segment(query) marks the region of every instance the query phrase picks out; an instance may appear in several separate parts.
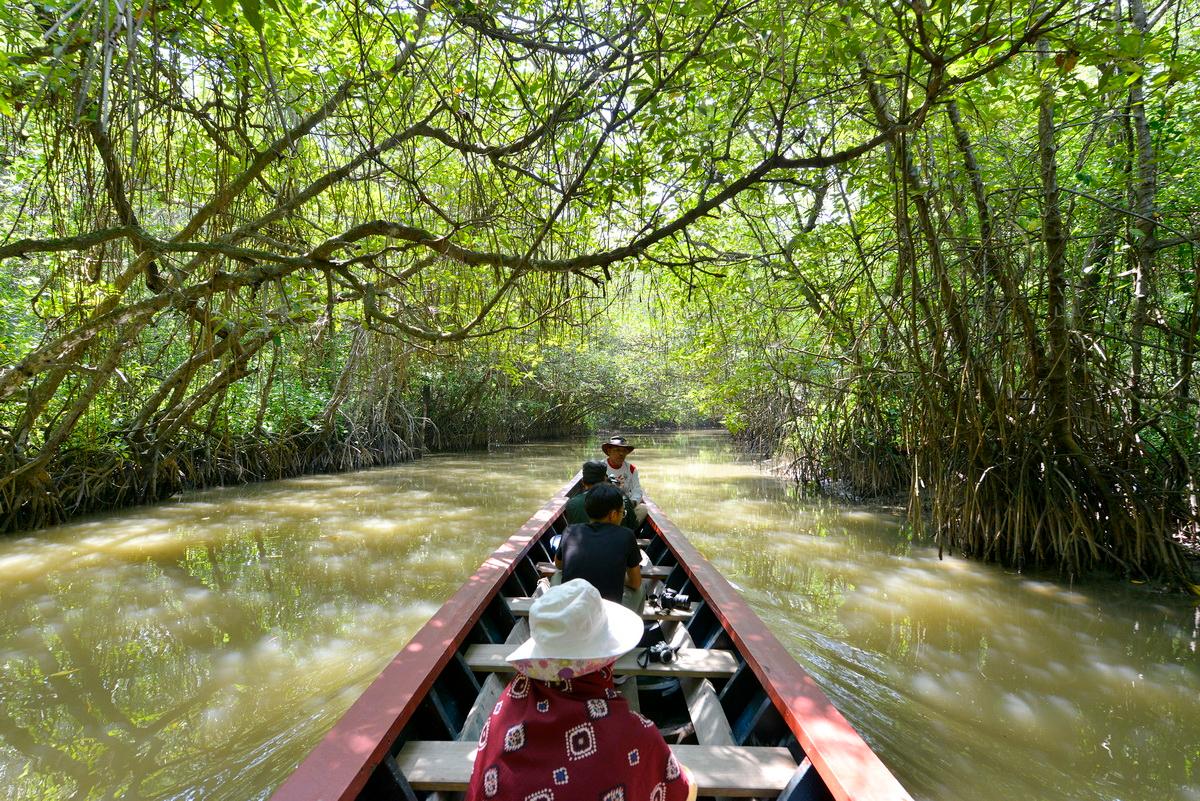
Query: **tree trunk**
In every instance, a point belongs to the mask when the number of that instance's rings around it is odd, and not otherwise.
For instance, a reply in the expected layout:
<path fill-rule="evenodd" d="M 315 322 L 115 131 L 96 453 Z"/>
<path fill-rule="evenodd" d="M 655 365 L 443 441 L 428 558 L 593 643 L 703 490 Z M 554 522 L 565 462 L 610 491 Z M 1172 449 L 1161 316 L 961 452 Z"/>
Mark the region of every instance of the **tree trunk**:
<path fill-rule="evenodd" d="M 1074 454 L 1079 450 L 1072 433 L 1071 412 L 1071 359 L 1068 340 L 1066 305 L 1066 251 L 1067 233 L 1063 222 L 1057 178 L 1056 148 L 1054 120 L 1055 94 L 1054 78 L 1048 77 L 1043 80 L 1039 101 L 1038 136 L 1042 197 L 1042 234 L 1046 263 L 1047 303 L 1046 320 L 1049 349 L 1047 371 L 1044 377 L 1047 404 L 1052 429 L 1058 442 Z M 1050 63 L 1048 45 L 1044 39 L 1039 41 L 1039 66 L 1044 67 Z"/>
<path fill-rule="evenodd" d="M 1139 71 L 1129 89 L 1129 117 L 1134 139 L 1136 179 L 1132 190 L 1131 207 L 1135 215 L 1134 228 L 1136 232 L 1133 251 L 1134 269 L 1134 304 L 1131 321 L 1130 334 L 1131 345 L 1130 382 L 1132 421 L 1136 428 L 1142 420 L 1143 376 L 1143 338 L 1149 315 L 1149 297 L 1153 280 L 1156 224 L 1155 220 L 1156 168 L 1154 147 L 1146 116 L 1145 79 L 1139 63 Z M 1149 25 L 1142 0 L 1129 0 L 1130 19 L 1136 33 L 1144 40 L 1149 30 Z"/>

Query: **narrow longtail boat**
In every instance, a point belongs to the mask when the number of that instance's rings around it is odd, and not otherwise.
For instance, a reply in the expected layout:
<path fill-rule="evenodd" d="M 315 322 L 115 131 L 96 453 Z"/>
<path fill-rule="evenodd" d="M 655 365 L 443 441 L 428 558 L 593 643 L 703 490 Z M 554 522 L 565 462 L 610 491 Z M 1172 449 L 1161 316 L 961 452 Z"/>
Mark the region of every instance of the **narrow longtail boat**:
<path fill-rule="evenodd" d="M 655 504 L 648 502 L 650 513 L 641 544 L 650 565 L 643 564 L 643 577 L 690 599 L 687 609 L 647 604 L 646 619 L 657 621 L 667 642 L 679 650 L 669 664 L 644 660 L 635 652 L 619 659 L 614 672 L 638 677 L 620 685 L 631 706 L 655 722 L 680 761 L 692 770 L 702 798 L 756 798 L 783 801 L 912 801 L 908 793 L 724 577 L 691 544 Z M 539 580 L 553 571 L 548 540 L 564 529 L 563 506 L 578 489 L 578 474 L 486 561 L 405 646 L 273 796 L 271 801 L 360 801 L 450 799 L 465 790 L 471 773 L 477 737 L 512 671 L 504 657 L 528 636 L 528 608 L 545 583 Z"/>

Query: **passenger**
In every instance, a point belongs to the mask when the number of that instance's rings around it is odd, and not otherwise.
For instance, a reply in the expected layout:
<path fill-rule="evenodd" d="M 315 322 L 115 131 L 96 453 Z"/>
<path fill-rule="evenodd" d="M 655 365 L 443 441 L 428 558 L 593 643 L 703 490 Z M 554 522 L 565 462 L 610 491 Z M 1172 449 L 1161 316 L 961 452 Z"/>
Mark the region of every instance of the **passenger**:
<path fill-rule="evenodd" d="M 597 484 L 609 483 L 606 464 L 603 460 L 583 462 L 581 473 L 581 480 L 582 490 L 568 501 L 564 509 L 564 518 L 568 525 L 588 522 L 589 518 L 584 507 L 584 502 L 587 491 Z M 638 525 L 634 510 L 634 504 L 626 497 L 624 516 L 620 524 L 634 531 Z M 557 548 L 557 541 L 561 535 L 556 535 L 552 540 L 552 544 Z"/>
<path fill-rule="evenodd" d="M 595 587 L 606 600 L 623 604 L 639 613 L 643 601 L 640 551 L 632 531 L 620 525 L 624 513 L 623 496 L 615 486 L 606 483 L 594 486 L 586 495 L 585 509 L 591 522 L 569 526 L 564 532 L 555 557 L 564 584 L 574 579 L 584 579 Z"/>
<path fill-rule="evenodd" d="M 636 523 L 633 530 L 638 531 L 648 515 L 648 508 L 644 502 L 644 496 L 635 465 L 626 461 L 627 457 L 636 447 L 629 445 L 624 437 L 617 435 L 600 446 L 607 458 L 606 468 L 610 482 L 617 486 L 633 505 L 633 510 Z"/>
<path fill-rule="evenodd" d="M 694 801 L 698 791 L 690 772 L 678 762 L 654 724 L 634 711 L 614 687 L 612 663 L 636 646 L 644 628 L 638 615 L 603 599 L 593 586 L 579 579 L 551 588 L 531 605 L 529 616 L 531 637 L 505 658 L 519 673 L 507 686 L 483 728 L 466 797 L 468 801 L 546 801 L 553 799 L 654 799 L 658 801 Z"/>
<path fill-rule="evenodd" d="M 587 491 L 595 485 L 608 482 L 607 473 L 604 461 L 588 461 L 583 463 L 581 473 L 582 491 L 569 500 L 564 509 L 564 518 L 569 525 L 589 522 L 589 518 L 584 507 L 584 503 Z"/>

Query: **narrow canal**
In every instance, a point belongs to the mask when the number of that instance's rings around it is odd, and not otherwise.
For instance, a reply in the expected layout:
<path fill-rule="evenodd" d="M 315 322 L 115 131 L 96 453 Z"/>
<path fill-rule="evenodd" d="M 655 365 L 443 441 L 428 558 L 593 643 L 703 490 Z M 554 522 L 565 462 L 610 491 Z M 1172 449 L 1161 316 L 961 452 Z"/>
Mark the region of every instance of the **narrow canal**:
<path fill-rule="evenodd" d="M 242 801 L 266 797 L 399 648 L 495 547 L 566 481 L 591 450 L 586 443 L 510 447 L 490 454 L 443 456 L 391 468 L 197 493 L 174 502 L 92 519 L 0 542 L 0 800 L 179 799 Z M 1192 603 L 1119 582 L 1064 583 L 955 559 L 938 560 L 934 548 L 908 540 L 896 510 L 813 503 L 737 456 L 726 438 L 708 433 L 645 438 L 635 457 L 648 492 L 728 577 L 918 799 L 933 801 L 1036 799 L 1200 801 L 1200 611 Z"/>

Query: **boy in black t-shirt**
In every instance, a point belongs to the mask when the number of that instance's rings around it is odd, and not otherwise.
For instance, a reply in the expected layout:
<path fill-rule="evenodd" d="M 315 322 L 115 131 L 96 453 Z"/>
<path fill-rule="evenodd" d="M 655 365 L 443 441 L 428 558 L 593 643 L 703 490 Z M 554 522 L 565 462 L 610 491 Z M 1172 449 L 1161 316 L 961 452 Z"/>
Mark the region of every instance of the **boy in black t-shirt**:
<path fill-rule="evenodd" d="M 569 526 L 564 532 L 555 560 L 564 582 L 577 578 L 585 579 L 597 589 L 603 598 L 639 611 L 642 603 L 640 553 L 634 533 L 629 529 L 619 525 L 624 515 L 623 494 L 615 486 L 605 483 L 594 486 L 587 494 L 585 506 L 590 522 Z"/>

